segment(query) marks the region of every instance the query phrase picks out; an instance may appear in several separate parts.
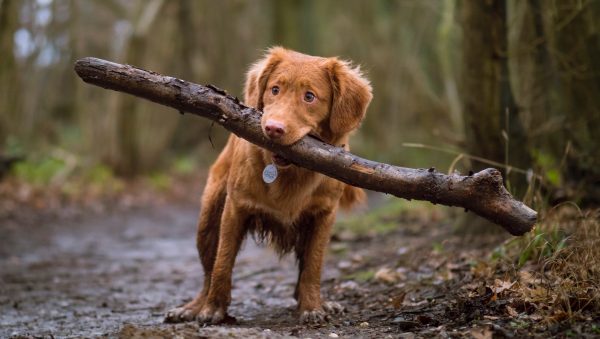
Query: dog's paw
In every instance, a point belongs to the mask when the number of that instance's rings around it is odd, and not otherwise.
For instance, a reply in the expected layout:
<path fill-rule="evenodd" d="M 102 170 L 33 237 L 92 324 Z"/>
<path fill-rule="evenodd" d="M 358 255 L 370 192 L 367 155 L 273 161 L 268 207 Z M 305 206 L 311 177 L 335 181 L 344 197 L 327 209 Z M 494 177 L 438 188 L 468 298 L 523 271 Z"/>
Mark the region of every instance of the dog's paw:
<path fill-rule="evenodd" d="M 164 321 L 166 323 L 174 323 L 187 322 L 195 320 L 198 314 L 201 310 L 201 307 L 196 305 L 191 305 L 190 304 L 183 306 L 174 308 L 168 311 L 165 316 Z"/>
<path fill-rule="evenodd" d="M 326 323 L 332 320 L 331 315 L 339 314 L 343 313 L 344 309 L 341 305 L 335 302 L 323 302 L 320 308 L 311 310 L 306 310 L 301 312 L 300 317 L 300 322 L 304 324 L 313 324 L 313 325 Z"/>
<path fill-rule="evenodd" d="M 228 315 L 225 307 L 220 307 L 205 305 L 199 313 L 197 314 L 195 319 L 201 324 L 220 324 L 224 323 L 228 324 L 232 324 L 236 322 L 235 318 Z"/>
<path fill-rule="evenodd" d="M 330 316 L 322 309 L 316 309 L 310 310 L 302 311 L 300 315 L 300 323 L 314 325 L 326 323 L 330 321 Z"/>
<path fill-rule="evenodd" d="M 344 312 L 345 310 L 343 306 L 336 302 L 335 302 L 327 301 L 329 302 L 324 302 L 322 305 L 323 310 L 329 314 L 340 314 Z"/>

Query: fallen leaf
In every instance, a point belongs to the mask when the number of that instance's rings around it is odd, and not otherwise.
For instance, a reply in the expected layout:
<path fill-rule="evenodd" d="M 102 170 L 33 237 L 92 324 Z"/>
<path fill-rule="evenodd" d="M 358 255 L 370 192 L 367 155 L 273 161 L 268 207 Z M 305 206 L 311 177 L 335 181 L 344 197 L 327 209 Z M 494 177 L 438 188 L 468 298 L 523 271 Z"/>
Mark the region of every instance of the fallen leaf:
<path fill-rule="evenodd" d="M 393 297 L 391 302 L 393 307 L 396 309 L 399 309 L 402 305 L 404 301 L 406 294 L 406 292 L 402 292 Z"/>
<path fill-rule="evenodd" d="M 351 268 L 352 267 L 352 263 L 348 261 L 344 260 L 340 261 L 337 265 L 339 269 L 343 270 L 347 270 Z"/>
<path fill-rule="evenodd" d="M 509 290 L 515 283 L 516 282 L 505 281 L 499 280 L 501 279 L 496 279 L 494 285 L 495 286 L 490 287 L 492 291 L 496 294 L 499 294 L 506 290 Z"/>
<path fill-rule="evenodd" d="M 490 277 L 493 275 L 493 271 L 491 267 L 487 264 L 483 262 L 478 262 L 475 266 L 471 268 L 471 271 L 475 277 L 480 278 L 485 278 Z"/>
<path fill-rule="evenodd" d="M 461 289 L 466 290 L 472 290 L 470 291 L 476 290 L 481 286 L 481 282 L 477 281 L 474 281 L 467 284 L 462 285 L 461 288 Z"/>
<path fill-rule="evenodd" d="M 492 335 L 493 333 L 489 328 L 485 327 L 478 327 L 480 328 L 475 328 L 471 329 L 470 334 L 476 339 L 492 339 Z"/>
<path fill-rule="evenodd" d="M 518 316 L 518 312 L 513 308 L 512 307 L 507 305 L 506 308 L 507 313 L 511 316 L 513 317 L 517 317 Z"/>
<path fill-rule="evenodd" d="M 523 289 L 525 293 L 525 300 L 530 302 L 547 301 L 551 303 L 555 300 L 554 296 L 550 295 L 548 290 L 542 287 L 538 287 L 530 289 L 530 288 Z"/>
<path fill-rule="evenodd" d="M 543 316 L 538 314 L 533 314 L 529 316 L 529 319 L 535 321 L 539 321 L 543 319 Z"/>
<path fill-rule="evenodd" d="M 392 284 L 398 281 L 398 276 L 395 272 L 388 268 L 384 267 L 377 271 L 374 277 L 376 281 L 384 282 L 385 283 Z"/>
<path fill-rule="evenodd" d="M 540 278 L 535 278 L 535 277 L 530 271 L 526 271 L 522 270 L 523 271 L 519 271 L 519 279 L 523 286 L 524 285 L 538 285 L 542 282 Z"/>

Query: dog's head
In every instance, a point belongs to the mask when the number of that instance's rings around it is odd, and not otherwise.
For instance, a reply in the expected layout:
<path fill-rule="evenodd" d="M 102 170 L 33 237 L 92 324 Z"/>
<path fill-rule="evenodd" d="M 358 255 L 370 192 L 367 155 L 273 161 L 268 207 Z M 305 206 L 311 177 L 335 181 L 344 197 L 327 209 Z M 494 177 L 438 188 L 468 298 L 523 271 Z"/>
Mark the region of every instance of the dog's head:
<path fill-rule="evenodd" d="M 264 112 L 261 122 L 263 133 L 275 142 L 286 145 L 292 144 L 308 134 L 314 134 L 325 141 L 333 143 L 338 142 L 359 126 L 365 114 L 372 97 L 370 84 L 363 76 L 358 68 L 354 68 L 348 62 L 333 58 L 323 58 L 306 55 L 279 47 L 275 47 L 269 50 L 265 57 L 252 66 L 247 76 L 245 95 L 245 103 Z"/>

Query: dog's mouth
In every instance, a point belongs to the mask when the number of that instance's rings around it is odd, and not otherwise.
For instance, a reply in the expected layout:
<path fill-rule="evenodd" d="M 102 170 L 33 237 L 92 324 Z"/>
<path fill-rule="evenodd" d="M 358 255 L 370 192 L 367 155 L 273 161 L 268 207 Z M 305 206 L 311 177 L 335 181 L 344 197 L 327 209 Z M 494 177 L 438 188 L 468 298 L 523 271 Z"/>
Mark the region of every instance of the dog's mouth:
<path fill-rule="evenodd" d="M 273 153 L 272 155 L 272 159 L 274 164 L 280 167 L 286 167 L 292 164 L 291 163 L 291 162 L 285 158 L 277 154 Z"/>

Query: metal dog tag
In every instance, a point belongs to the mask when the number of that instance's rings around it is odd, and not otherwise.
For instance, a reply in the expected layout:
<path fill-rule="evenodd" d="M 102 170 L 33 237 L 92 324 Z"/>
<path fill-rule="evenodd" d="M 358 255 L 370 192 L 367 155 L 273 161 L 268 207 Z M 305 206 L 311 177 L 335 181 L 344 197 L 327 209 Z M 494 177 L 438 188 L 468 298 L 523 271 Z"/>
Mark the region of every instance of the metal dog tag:
<path fill-rule="evenodd" d="M 262 175 L 263 181 L 268 184 L 273 183 L 276 179 L 278 175 L 277 167 L 273 164 L 268 164 L 264 169 Z"/>

